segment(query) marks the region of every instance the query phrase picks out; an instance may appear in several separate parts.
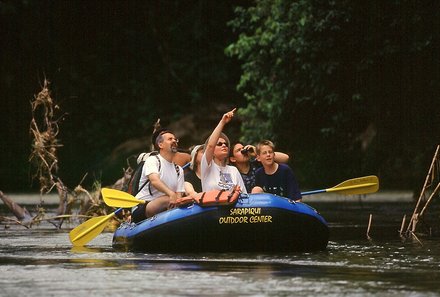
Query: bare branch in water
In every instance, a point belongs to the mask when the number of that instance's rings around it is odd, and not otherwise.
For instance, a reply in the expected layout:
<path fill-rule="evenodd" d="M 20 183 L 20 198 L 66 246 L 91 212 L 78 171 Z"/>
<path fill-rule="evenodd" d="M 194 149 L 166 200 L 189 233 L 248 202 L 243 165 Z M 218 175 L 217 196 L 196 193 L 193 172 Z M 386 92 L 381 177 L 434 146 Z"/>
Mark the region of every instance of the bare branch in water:
<path fill-rule="evenodd" d="M 26 208 L 22 207 L 16 203 L 10 198 L 7 196 L 1 191 L 0 192 L 0 198 L 3 202 L 8 207 L 18 220 L 27 222 L 28 223 L 32 218 L 30 214 Z"/>
<path fill-rule="evenodd" d="M 38 224 L 43 221 L 48 221 L 60 229 L 65 219 L 76 218 L 82 219 L 102 215 L 107 215 L 111 209 L 103 203 L 100 195 L 101 189 L 101 183 L 95 182 L 91 191 L 84 189 L 82 185 L 88 174 L 84 175 L 79 184 L 74 190 L 69 190 L 57 175 L 58 169 L 58 148 L 63 146 L 57 138 L 59 131 L 59 122 L 66 114 L 56 117 L 56 113 L 60 113 L 60 108 L 51 97 L 51 93 L 49 89 L 49 82 L 45 79 L 42 89 L 34 98 L 31 102 L 32 112 L 32 118 L 30 122 L 30 135 L 32 139 L 32 145 L 29 160 L 33 171 L 32 178 L 39 181 L 40 189 L 40 203 L 37 207 L 37 214 L 33 216 L 23 207 L 21 207 L 6 196 L 0 190 L 0 197 L 15 215 L 17 219 L 13 219 L 0 217 L 0 221 L 7 221 L 14 222 L 29 228 L 34 224 Z M 55 187 L 59 196 L 59 206 L 55 216 L 47 218 L 46 209 L 41 205 L 44 203 L 43 196 L 50 193 Z M 133 170 L 129 167 L 124 173 L 124 177 L 116 183 L 113 187 L 120 188 L 127 183 Z M 113 229 L 117 225 L 120 218 L 115 218 L 113 224 Z M 156 129 L 160 128 L 160 119 L 158 119 L 155 125 Z M 129 212 L 123 212 L 122 217 L 130 216 Z M 77 211 L 72 210 L 77 207 Z"/>

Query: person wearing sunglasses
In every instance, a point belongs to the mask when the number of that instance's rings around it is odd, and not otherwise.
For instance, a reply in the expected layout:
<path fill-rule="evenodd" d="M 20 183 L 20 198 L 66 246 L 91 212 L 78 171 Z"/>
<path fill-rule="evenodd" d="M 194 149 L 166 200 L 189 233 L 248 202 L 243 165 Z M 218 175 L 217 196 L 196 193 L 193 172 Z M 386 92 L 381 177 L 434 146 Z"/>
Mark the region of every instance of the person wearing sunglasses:
<path fill-rule="evenodd" d="M 227 165 L 229 156 L 230 142 L 228 137 L 222 132 L 226 124 L 230 122 L 234 115 L 236 108 L 224 114 L 219 122 L 205 143 L 205 149 L 201 163 L 201 173 L 202 191 L 218 190 L 231 190 L 236 185 L 238 185 L 243 193 L 247 193 L 243 180 L 237 168 L 236 167 Z"/>

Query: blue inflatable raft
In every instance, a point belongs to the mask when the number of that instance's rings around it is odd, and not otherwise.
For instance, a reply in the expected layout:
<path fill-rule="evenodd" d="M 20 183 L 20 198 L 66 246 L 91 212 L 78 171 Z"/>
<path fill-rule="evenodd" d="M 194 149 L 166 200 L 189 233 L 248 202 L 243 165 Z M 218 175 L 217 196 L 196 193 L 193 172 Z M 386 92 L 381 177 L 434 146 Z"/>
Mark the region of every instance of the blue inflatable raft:
<path fill-rule="evenodd" d="M 115 232 L 113 238 L 113 246 L 118 249 L 137 251 L 166 253 L 207 252 L 281 252 L 326 250 L 329 237 L 329 230 L 327 222 L 317 211 L 306 204 L 270 194 L 251 194 L 249 195 L 241 195 L 236 204 L 232 206 L 222 206 L 202 207 L 197 204 L 192 204 L 170 210 L 138 223 L 123 223 Z"/>

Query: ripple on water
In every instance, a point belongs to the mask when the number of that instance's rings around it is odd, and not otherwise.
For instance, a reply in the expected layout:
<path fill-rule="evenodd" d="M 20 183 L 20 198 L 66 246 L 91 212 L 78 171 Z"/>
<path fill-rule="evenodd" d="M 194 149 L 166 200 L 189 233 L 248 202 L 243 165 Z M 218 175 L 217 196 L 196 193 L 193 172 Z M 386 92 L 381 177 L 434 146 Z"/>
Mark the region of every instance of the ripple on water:
<path fill-rule="evenodd" d="M 11 229 L 0 231 L 0 296 L 71 296 L 73 291 L 76 295 L 106 296 L 120 294 L 126 296 L 222 296 L 228 295 L 261 296 L 315 296 L 322 293 L 328 296 L 439 296 L 438 284 L 440 261 L 440 247 L 437 240 L 424 240 L 422 245 L 411 242 L 402 242 L 398 236 L 367 240 L 364 231 L 357 227 L 342 225 L 332 236 L 326 251 L 310 253 L 258 254 L 152 254 L 115 251 L 111 248 L 112 233 L 103 233 L 91 242 L 87 247 L 73 248 L 68 239 L 68 231 Z"/>

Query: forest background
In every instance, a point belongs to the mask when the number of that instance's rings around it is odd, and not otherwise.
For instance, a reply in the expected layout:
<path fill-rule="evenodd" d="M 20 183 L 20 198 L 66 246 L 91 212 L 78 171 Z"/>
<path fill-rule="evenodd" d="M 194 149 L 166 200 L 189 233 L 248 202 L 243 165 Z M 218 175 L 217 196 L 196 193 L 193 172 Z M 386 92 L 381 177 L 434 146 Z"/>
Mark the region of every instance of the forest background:
<path fill-rule="evenodd" d="M 291 154 L 291 164 L 303 188 L 326 187 L 348 178 L 372 174 L 380 176 L 382 188 L 420 190 L 440 136 L 439 96 L 440 92 L 440 1 L 347 1 L 282 0 L 168 1 L 94 1 L 0 0 L 1 67 L 0 72 L 0 140 L 0 190 L 7 192 L 27 192 L 38 188 L 38 182 L 32 179 L 34 169 L 29 162 L 32 140 L 29 130 L 31 118 L 31 102 L 48 79 L 52 98 L 59 107 L 57 114 L 59 127 L 58 174 L 68 187 L 75 187 L 87 172 L 86 185 L 100 180 L 104 185 L 112 183 L 121 176 L 128 156 L 148 150 L 153 123 L 160 117 L 162 125 L 175 129 L 182 149 L 203 142 L 223 114 L 234 106 L 239 109 L 238 117 L 225 129 L 230 138 L 255 144 L 260 138 L 274 139 L 277 149 Z"/>

